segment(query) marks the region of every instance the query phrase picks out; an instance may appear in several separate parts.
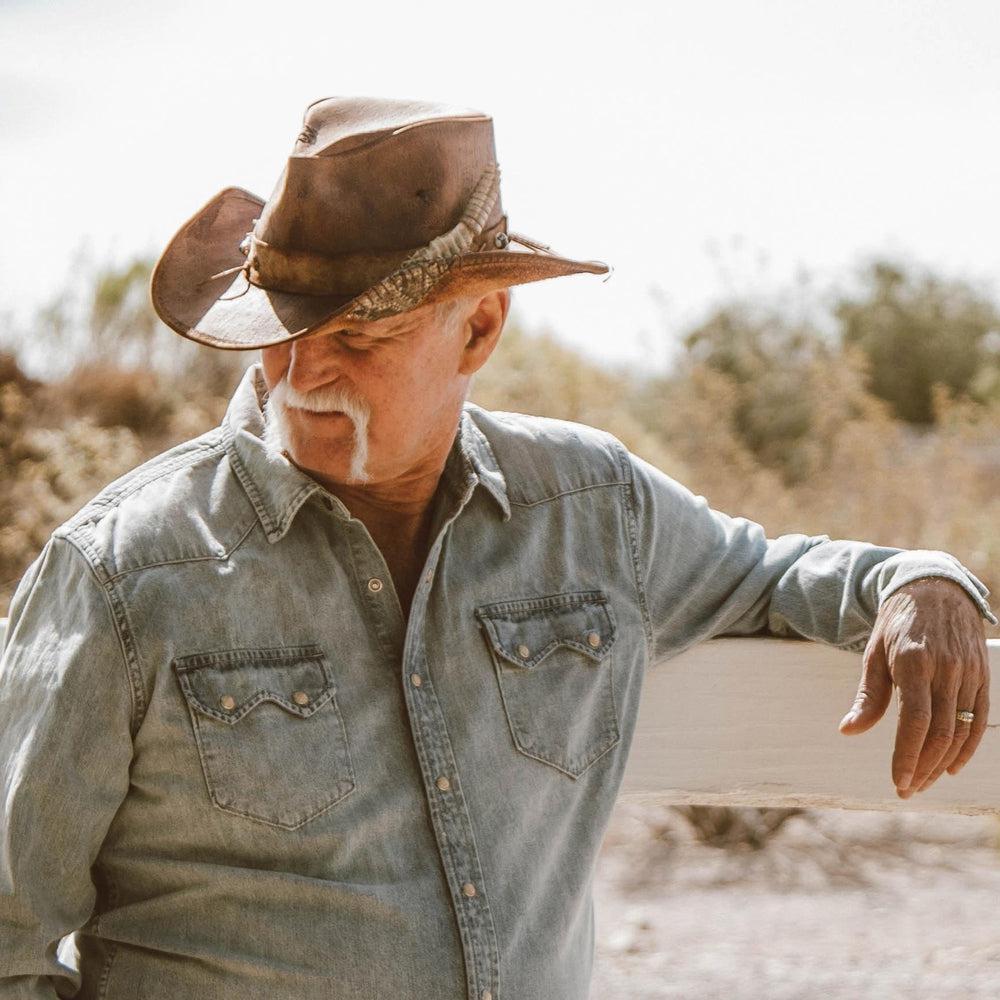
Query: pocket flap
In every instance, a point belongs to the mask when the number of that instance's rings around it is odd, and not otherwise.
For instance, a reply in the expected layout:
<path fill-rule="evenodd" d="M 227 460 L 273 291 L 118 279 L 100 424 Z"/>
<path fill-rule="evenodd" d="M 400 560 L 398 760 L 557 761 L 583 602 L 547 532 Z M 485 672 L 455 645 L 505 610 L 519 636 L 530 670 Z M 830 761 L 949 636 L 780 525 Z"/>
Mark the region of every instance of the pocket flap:
<path fill-rule="evenodd" d="M 497 654 L 516 666 L 528 668 L 533 667 L 559 646 L 566 646 L 583 653 L 593 661 L 600 662 L 610 652 L 615 640 L 615 627 L 613 615 L 604 594 L 593 591 L 503 602 L 478 607 L 475 612 Z"/>
<path fill-rule="evenodd" d="M 177 658 L 172 662 L 183 692 L 191 707 L 212 718 L 234 725 L 256 706 L 265 701 L 273 702 L 295 716 L 307 718 L 332 699 L 335 692 L 332 673 L 319 646 L 297 646 L 272 648 L 239 649 L 197 654 Z"/>

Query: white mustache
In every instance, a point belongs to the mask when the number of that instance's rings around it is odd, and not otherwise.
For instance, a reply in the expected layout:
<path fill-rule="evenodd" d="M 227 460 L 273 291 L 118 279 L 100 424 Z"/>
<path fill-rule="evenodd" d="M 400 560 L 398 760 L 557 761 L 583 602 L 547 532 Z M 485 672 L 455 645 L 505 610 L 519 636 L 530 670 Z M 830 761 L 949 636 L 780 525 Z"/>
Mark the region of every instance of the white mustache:
<path fill-rule="evenodd" d="M 288 384 L 286 377 L 283 376 L 269 393 L 269 397 L 275 405 L 280 407 L 291 406 L 315 412 L 344 412 L 357 424 L 362 423 L 366 424 L 371 411 L 366 401 L 345 386 L 338 383 L 333 383 L 303 392 Z"/>
<path fill-rule="evenodd" d="M 346 386 L 336 382 L 303 392 L 290 385 L 284 375 L 269 392 L 265 408 L 265 443 L 279 452 L 287 448 L 286 407 L 294 407 L 314 412 L 342 412 L 350 418 L 354 425 L 354 444 L 348 482 L 363 483 L 369 479 L 365 468 L 368 454 L 368 426 L 371 408 L 367 401 Z"/>

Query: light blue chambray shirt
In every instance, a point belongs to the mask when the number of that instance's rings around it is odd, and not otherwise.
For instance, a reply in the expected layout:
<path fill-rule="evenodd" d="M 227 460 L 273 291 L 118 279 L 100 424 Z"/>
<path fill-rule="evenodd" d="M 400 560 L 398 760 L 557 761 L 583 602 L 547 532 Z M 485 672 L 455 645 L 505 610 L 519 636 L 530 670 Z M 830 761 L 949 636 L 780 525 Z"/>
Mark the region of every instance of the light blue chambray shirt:
<path fill-rule="evenodd" d="M 881 600 L 914 577 L 938 574 L 958 581 L 993 623 L 985 587 L 951 556 L 792 533 L 769 541 L 758 523 L 721 513 L 602 432 L 584 425 L 466 406 L 437 494 L 433 543 L 406 622 L 385 562 L 363 524 L 319 484 L 262 446 L 264 381 L 255 364 L 237 388 L 221 427 L 170 450 L 113 482 L 53 534 L 16 589 L 0 673 L 0 997 L 130 1000 L 400 1000 L 584 1000 L 591 977 L 594 931 L 591 885 L 598 850 L 622 779 L 647 668 L 720 633 L 799 635 L 854 650 L 863 649 Z M 79 973 L 58 962 L 57 943 L 78 928 Z"/>

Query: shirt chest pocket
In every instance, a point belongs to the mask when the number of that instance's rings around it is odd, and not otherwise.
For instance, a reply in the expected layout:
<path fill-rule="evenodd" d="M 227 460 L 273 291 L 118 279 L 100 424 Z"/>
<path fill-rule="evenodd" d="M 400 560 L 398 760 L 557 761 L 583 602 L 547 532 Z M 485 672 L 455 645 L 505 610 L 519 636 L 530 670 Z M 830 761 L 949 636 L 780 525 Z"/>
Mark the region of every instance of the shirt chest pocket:
<path fill-rule="evenodd" d="M 475 610 L 488 642 L 512 738 L 519 751 L 576 778 L 620 741 L 619 721 L 615 699 L 612 651 L 616 636 L 614 616 L 605 595 L 597 590 L 502 602 L 479 607 Z"/>
<path fill-rule="evenodd" d="M 189 710 L 209 796 L 219 809 L 285 829 L 296 829 L 337 804 L 356 787 L 344 723 L 336 699 L 336 685 L 331 665 L 319 646 L 306 645 L 293 647 L 241 649 L 191 655 L 174 659 L 173 666 Z"/>

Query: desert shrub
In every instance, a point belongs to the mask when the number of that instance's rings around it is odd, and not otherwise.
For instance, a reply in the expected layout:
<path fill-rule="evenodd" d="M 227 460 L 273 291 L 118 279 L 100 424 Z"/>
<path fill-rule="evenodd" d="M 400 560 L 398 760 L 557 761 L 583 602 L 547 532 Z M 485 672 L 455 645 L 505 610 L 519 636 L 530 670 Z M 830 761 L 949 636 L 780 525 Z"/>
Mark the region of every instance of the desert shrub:
<path fill-rule="evenodd" d="M 706 846 L 739 851 L 754 851 L 763 849 L 788 820 L 806 812 L 800 808 L 769 808 L 741 807 L 737 808 L 699 805 L 673 806 L 674 811 L 687 821 L 697 841 Z"/>
<path fill-rule="evenodd" d="M 869 359 L 870 391 L 890 403 L 897 417 L 915 424 L 929 424 L 934 420 L 933 387 L 939 384 L 955 395 L 970 395 L 983 402 L 996 397 L 1000 389 L 1000 312 L 994 302 L 963 280 L 947 280 L 922 270 L 878 259 L 862 269 L 858 291 L 842 294 L 834 307 L 843 344 L 858 346 Z"/>
<path fill-rule="evenodd" d="M 706 406 L 716 414 L 717 431 L 726 437 L 725 455 L 738 459 L 738 468 L 732 470 L 740 479 L 747 474 L 747 465 L 771 470 L 788 486 L 808 480 L 826 461 L 845 425 L 875 416 L 880 404 L 866 389 L 868 360 L 860 350 L 842 347 L 808 323 L 789 319 L 775 304 L 738 300 L 719 307 L 682 339 L 683 349 L 673 372 L 647 381 L 642 403 L 649 421 L 656 414 L 667 420 L 666 432 L 691 439 L 693 431 L 685 428 L 689 408 Z"/>
<path fill-rule="evenodd" d="M 4 606 L 24 570 L 39 552 L 54 527 L 73 514 L 83 502 L 107 483 L 140 462 L 143 453 L 135 433 L 125 428 L 104 428 L 88 417 L 66 419 L 55 426 L 45 426 L 38 413 L 43 412 L 41 391 L 29 392 L 13 380 L 0 384 L 0 465 L 4 470 L 0 483 L 0 600 Z"/>
<path fill-rule="evenodd" d="M 29 378 L 20 365 L 18 357 L 12 352 L 3 350 L 0 354 L 0 386 L 11 384 L 24 392 L 29 392 L 38 387 L 41 383 L 37 380 Z"/>
<path fill-rule="evenodd" d="M 90 415 L 100 427 L 125 427 L 137 433 L 160 434 L 166 429 L 172 410 L 170 400 L 161 388 L 161 382 L 156 373 L 148 369 L 122 368 L 112 363 L 91 362 L 79 365 L 52 389 L 75 413 Z"/>
<path fill-rule="evenodd" d="M 579 352 L 562 344 L 549 331 L 528 332 L 513 322 L 506 327 L 492 356 L 475 377 L 470 394 L 471 400 L 487 408 L 534 414 L 579 422 L 602 428 L 614 434 L 628 447 L 668 473 L 682 477 L 686 471 L 655 426 L 650 426 L 633 404 L 639 385 L 639 377 L 634 373 L 588 359 Z"/>

